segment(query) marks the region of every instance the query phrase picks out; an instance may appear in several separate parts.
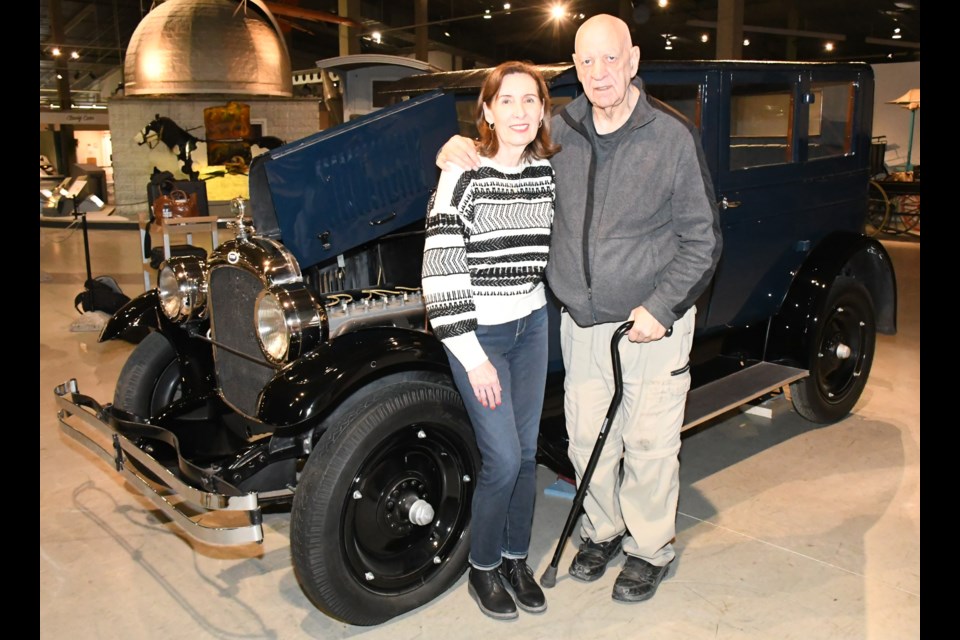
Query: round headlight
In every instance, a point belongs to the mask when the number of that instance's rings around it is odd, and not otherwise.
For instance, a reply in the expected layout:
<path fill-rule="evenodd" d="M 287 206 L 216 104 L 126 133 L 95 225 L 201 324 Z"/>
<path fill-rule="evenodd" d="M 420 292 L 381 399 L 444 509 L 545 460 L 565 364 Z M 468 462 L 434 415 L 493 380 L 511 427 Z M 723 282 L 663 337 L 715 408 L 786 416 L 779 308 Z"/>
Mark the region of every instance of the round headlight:
<path fill-rule="evenodd" d="M 205 303 L 205 286 L 204 263 L 195 257 L 180 257 L 170 259 L 164 263 L 159 272 L 157 288 L 163 313 L 172 321 L 179 322 L 187 319 L 199 312 Z"/>
<path fill-rule="evenodd" d="M 170 319 L 176 319 L 180 317 L 181 302 L 177 280 L 172 268 L 165 266 L 159 271 L 157 288 L 163 313 Z"/>
<path fill-rule="evenodd" d="M 285 317 L 283 306 L 278 297 L 274 293 L 266 292 L 260 296 L 257 302 L 255 311 L 258 337 L 264 354 L 272 361 L 278 363 L 283 361 L 289 349 L 290 337 Z"/>
<path fill-rule="evenodd" d="M 299 357 L 320 342 L 326 339 L 327 324 L 325 310 L 317 303 L 308 289 L 302 283 L 285 286 L 275 286 L 261 293 L 256 303 L 255 313 L 257 333 L 263 353 L 273 364 L 281 364 L 291 359 Z"/>

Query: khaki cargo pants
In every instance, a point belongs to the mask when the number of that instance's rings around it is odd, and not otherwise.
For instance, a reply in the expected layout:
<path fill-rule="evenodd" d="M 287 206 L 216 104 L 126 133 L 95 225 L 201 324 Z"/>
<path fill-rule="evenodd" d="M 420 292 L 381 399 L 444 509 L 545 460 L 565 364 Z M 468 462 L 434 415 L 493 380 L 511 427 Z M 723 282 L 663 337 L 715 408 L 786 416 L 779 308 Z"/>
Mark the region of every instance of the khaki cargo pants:
<path fill-rule="evenodd" d="M 623 377 L 623 396 L 584 500 L 585 517 L 581 520 L 581 537 L 604 543 L 627 530 L 623 545 L 625 552 L 659 566 L 667 565 L 675 556 L 673 544 L 679 488 L 679 450 L 686 395 L 690 387 L 689 359 L 696 311 L 694 306 L 674 324 L 672 336 L 650 343 L 631 343 L 624 335 L 619 344 Z M 614 381 L 610 345 L 613 334 L 622 323 L 607 323 L 585 328 L 579 326 L 565 313 L 561 314 L 561 341 L 565 372 L 565 412 L 569 443 L 568 453 L 576 471 L 578 484 L 587 465 L 614 392 Z"/>

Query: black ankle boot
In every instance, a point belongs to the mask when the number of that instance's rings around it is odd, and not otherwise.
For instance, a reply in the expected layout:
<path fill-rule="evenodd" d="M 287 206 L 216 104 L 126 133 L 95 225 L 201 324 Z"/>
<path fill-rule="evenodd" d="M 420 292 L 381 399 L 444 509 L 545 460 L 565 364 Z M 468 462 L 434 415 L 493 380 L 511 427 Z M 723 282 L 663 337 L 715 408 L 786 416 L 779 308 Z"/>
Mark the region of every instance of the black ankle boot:
<path fill-rule="evenodd" d="M 532 569 L 528 566 L 525 559 L 504 558 L 498 569 L 506 587 L 514 592 L 517 605 L 526 612 L 537 613 L 545 611 L 547 607 L 544 593 L 534 578 Z"/>
<path fill-rule="evenodd" d="M 493 618 L 501 620 L 508 620 L 517 618 L 518 614 L 515 602 L 508 592 L 504 589 L 498 569 L 482 570 L 472 567 L 469 572 L 468 591 L 475 600 L 483 613 Z"/>

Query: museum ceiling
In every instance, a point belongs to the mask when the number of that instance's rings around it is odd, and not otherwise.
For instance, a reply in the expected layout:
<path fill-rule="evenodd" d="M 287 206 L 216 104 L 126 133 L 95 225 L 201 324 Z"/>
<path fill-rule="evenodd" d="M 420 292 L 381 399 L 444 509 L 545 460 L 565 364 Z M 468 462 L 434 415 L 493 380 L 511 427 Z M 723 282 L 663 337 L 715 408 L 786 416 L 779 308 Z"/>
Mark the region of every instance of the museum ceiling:
<path fill-rule="evenodd" d="M 635 39 L 646 60 L 715 58 L 717 0 L 669 0 L 664 8 L 655 0 L 518 0 L 508 3 L 485 0 L 427 0 L 430 48 L 449 51 L 482 66 L 515 57 L 541 63 L 569 60 L 574 33 L 583 16 L 603 12 L 628 16 Z M 744 36 L 751 43 L 742 50 L 744 59 L 859 60 L 874 63 L 920 59 L 920 0 L 744 0 Z M 99 102 L 115 93 L 121 83 L 124 51 L 136 26 L 155 3 L 148 0 L 100 0 L 89 2 L 66 0 L 40 0 L 40 105 L 58 102 L 58 74 L 67 76 L 74 105 Z M 337 0 L 267 0 L 286 35 L 293 70 L 311 69 L 317 60 L 338 55 Z M 361 52 L 406 55 L 413 53 L 414 0 L 360 0 Z M 555 4 L 563 6 L 563 18 L 553 18 L 550 11 Z M 58 44 L 62 50 L 59 60 L 52 52 Z M 62 34 L 53 33 L 57 23 Z"/>

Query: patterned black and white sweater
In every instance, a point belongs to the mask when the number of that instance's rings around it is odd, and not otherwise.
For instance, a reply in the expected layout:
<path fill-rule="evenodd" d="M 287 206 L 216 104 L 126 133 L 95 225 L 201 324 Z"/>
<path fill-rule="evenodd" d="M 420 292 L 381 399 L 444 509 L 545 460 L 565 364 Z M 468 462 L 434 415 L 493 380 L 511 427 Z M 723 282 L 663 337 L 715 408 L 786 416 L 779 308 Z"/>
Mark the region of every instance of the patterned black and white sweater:
<path fill-rule="evenodd" d="M 429 205 L 422 273 L 422 287 L 429 319 L 435 333 L 468 371 L 488 360 L 474 333 L 478 325 L 496 325 L 521 318 L 546 305 L 543 277 L 548 258 L 550 233 L 554 212 L 555 186 L 553 170 L 549 160 L 537 160 L 515 167 L 504 167 L 487 158 L 481 158 L 481 168 L 469 171 L 451 170 L 442 172 L 437 189 Z"/>

